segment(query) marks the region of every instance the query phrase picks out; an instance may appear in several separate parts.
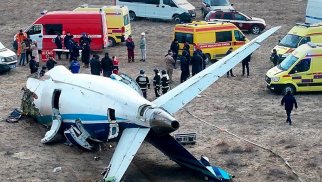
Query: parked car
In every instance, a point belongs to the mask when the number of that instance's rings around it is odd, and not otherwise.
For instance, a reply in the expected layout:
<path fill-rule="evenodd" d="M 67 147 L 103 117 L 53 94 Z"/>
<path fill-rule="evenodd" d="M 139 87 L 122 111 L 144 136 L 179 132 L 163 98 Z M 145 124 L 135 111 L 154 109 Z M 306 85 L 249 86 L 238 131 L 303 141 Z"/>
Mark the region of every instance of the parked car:
<path fill-rule="evenodd" d="M 12 69 L 16 68 L 17 58 L 16 54 L 14 52 L 7 48 L 0 42 L 0 72 L 3 73 L 9 71 L 11 69 Z"/>
<path fill-rule="evenodd" d="M 218 10 L 220 11 L 211 11 L 206 15 L 205 20 L 208 21 L 220 21 L 229 22 L 234 24 L 241 30 L 250 32 L 254 34 L 259 34 L 265 29 L 266 25 L 265 20 L 258 18 L 254 17 L 250 17 L 240 12 L 233 10 L 224 11 Z"/>
<path fill-rule="evenodd" d="M 211 11 L 218 10 L 234 10 L 234 9 L 232 6 L 234 5 L 230 3 L 229 0 L 202 0 L 202 5 L 201 9 L 203 18 L 205 18 L 207 14 Z"/>

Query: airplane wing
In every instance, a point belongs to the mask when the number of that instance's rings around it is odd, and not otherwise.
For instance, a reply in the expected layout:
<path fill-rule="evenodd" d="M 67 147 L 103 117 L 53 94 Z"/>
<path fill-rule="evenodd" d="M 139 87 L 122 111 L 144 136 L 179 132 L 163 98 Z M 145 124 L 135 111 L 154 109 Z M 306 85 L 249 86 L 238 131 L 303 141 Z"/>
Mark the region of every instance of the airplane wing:
<path fill-rule="evenodd" d="M 138 150 L 148 133 L 150 129 L 151 128 L 125 128 L 115 150 L 112 158 L 108 166 L 107 172 L 103 179 L 106 181 L 112 181 L 119 182 Z"/>
<path fill-rule="evenodd" d="M 280 28 L 280 26 L 270 29 L 243 46 L 228 55 L 191 78 L 176 87 L 152 102 L 158 106 L 163 108 L 172 114 L 176 112 L 193 99 L 217 80 L 240 62 L 249 55 L 261 46 L 261 42 L 263 41 Z"/>

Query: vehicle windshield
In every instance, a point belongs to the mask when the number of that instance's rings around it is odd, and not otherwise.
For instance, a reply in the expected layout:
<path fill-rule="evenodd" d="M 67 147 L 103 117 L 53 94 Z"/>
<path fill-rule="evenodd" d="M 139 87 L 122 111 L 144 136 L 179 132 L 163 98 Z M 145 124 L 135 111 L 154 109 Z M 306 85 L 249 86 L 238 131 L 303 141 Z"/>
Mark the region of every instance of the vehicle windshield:
<path fill-rule="evenodd" d="M 210 0 L 210 6 L 228 6 L 231 4 L 229 4 L 228 0 Z"/>
<path fill-rule="evenodd" d="M 286 71 L 300 58 L 295 57 L 295 56 L 291 54 L 285 58 L 278 66 L 278 68 L 284 71 Z"/>
<path fill-rule="evenodd" d="M 0 41 L 0 49 L 5 49 L 5 47 Z"/>
<path fill-rule="evenodd" d="M 287 34 L 280 42 L 278 45 L 286 47 L 295 48 L 299 47 L 298 46 L 299 41 L 303 38 L 302 37 L 297 35 L 289 34 Z"/>

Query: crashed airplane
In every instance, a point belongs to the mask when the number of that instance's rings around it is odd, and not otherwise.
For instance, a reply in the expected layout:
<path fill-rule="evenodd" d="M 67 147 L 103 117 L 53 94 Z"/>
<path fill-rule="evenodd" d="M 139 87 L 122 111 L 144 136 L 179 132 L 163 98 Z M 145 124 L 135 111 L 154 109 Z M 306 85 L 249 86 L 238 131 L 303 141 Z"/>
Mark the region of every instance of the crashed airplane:
<path fill-rule="evenodd" d="M 260 47 L 260 43 L 281 27 L 274 27 L 235 51 L 173 89 L 152 102 L 145 99 L 134 81 L 125 75 L 114 75 L 110 78 L 84 74 L 73 74 L 63 66 L 56 66 L 40 78 L 28 78 L 22 101 L 23 112 L 36 118 L 39 123 L 52 126 L 41 140 L 41 143 L 50 143 L 59 131 L 64 131 L 64 135 L 73 145 L 92 151 L 94 143 L 107 142 L 120 136 L 117 146 L 102 181 L 121 181 L 122 177 L 142 143 L 145 139 L 179 165 L 198 172 L 211 180 L 220 181 L 229 181 L 233 176 L 221 168 L 211 165 L 205 156 L 197 159 L 169 134 L 179 128 L 179 123 L 172 115 L 207 88 L 242 60 Z"/>

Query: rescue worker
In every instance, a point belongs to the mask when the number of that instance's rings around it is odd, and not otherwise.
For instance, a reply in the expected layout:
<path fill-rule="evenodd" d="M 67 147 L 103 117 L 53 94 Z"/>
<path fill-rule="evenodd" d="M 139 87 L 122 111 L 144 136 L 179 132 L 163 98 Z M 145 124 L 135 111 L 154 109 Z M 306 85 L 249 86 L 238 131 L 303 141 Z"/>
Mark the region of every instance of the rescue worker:
<path fill-rule="evenodd" d="M 113 56 L 112 58 L 113 64 L 113 74 L 119 74 L 119 60 L 115 57 L 117 56 Z"/>
<path fill-rule="evenodd" d="M 83 42 L 82 50 L 81 55 L 82 53 L 82 57 L 81 58 L 85 68 L 89 68 L 90 52 L 90 47 L 88 42 Z"/>
<path fill-rule="evenodd" d="M 144 99 L 145 98 L 147 98 L 147 89 L 150 89 L 150 85 L 148 77 L 146 76 L 144 70 L 140 70 L 140 74 L 136 79 L 136 81 L 140 87 L 141 91 L 142 91 Z"/>
<path fill-rule="evenodd" d="M 21 52 L 21 46 L 23 41 L 27 38 L 27 34 L 25 32 L 24 33 L 22 29 L 20 29 L 19 34 L 18 32 L 15 36 L 15 40 L 18 46 L 17 52 L 17 56 L 20 56 Z"/>
<path fill-rule="evenodd" d="M 169 77 L 166 71 L 164 70 L 162 70 L 161 83 L 162 94 L 166 94 L 168 91 L 170 87 L 169 84 L 170 84 Z"/>
<path fill-rule="evenodd" d="M 71 62 L 73 57 L 74 59 L 76 56 L 77 60 L 80 55 L 79 52 L 80 48 L 78 42 L 74 42 L 74 44 L 72 46 L 71 58 L 70 60 Z"/>
<path fill-rule="evenodd" d="M 141 57 L 143 59 L 139 60 L 145 62 L 146 60 L 146 41 L 145 34 L 143 31 L 141 34 L 140 44 L 141 56 Z"/>
<path fill-rule="evenodd" d="M 229 77 L 229 73 L 231 77 L 235 77 L 232 71 L 232 69 L 230 69 L 227 73 L 227 77 Z M 226 53 L 226 56 L 230 54 L 233 50 L 233 49 L 231 46 Z"/>
<path fill-rule="evenodd" d="M 282 98 L 281 103 L 282 106 L 285 105 L 286 115 L 287 113 L 287 118 L 286 122 L 290 125 L 292 124 L 291 117 L 291 112 L 293 109 L 293 104 L 297 110 L 298 106 L 296 100 L 293 95 L 292 95 L 290 90 L 288 90 L 286 95 Z"/>
<path fill-rule="evenodd" d="M 153 79 L 153 84 L 156 98 L 158 98 L 160 95 L 161 77 L 161 76 L 158 69 L 154 69 L 155 75 Z"/>
<path fill-rule="evenodd" d="M 275 67 L 277 64 L 279 64 L 279 60 L 280 58 L 278 54 L 277 55 L 277 50 L 275 49 L 274 48 L 270 57 L 270 59 L 273 63 Z"/>
<path fill-rule="evenodd" d="M 63 47 L 61 35 L 59 32 L 54 40 L 55 44 L 57 49 L 62 49 Z M 61 60 L 61 57 L 62 51 L 56 51 L 57 55 L 59 60 Z"/>
<path fill-rule="evenodd" d="M 170 50 L 168 50 L 168 54 L 165 56 L 165 60 L 166 68 L 170 81 L 170 83 L 172 83 L 172 79 L 173 69 L 175 68 L 174 64 L 175 66 L 175 61 L 173 57 L 173 52 Z"/>
<path fill-rule="evenodd" d="M 26 50 L 26 61 L 28 65 L 29 61 L 29 56 L 31 60 L 32 58 L 32 48 L 31 50 L 32 41 L 29 36 L 28 34 L 26 40 L 25 38 Z"/>
<path fill-rule="evenodd" d="M 192 69 L 192 76 L 194 76 L 194 75 L 199 73 L 202 69 L 202 64 L 203 60 L 201 56 L 199 55 L 197 51 L 194 51 L 193 56 L 191 59 Z"/>
<path fill-rule="evenodd" d="M 179 59 L 180 59 L 181 69 L 181 73 L 180 82 L 182 83 L 187 80 L 190 75 L 189 64 L 189 63 L 186 57 L 187 57 L 188 53 L 186 50 L 183 50 L 182 55 Z"/>
<path fill-rule="evenodd" d="M 190 57 L 190 47 L 189 42 L 185 42 L 184 47 L 183 45 L 183 50 L 187 51 L 187 52 Z"/>
<path fill-rule="evenodd" d="M 105 57 L 103 59 L 102 57 L 101 64 L 103 72 L 103 76 L 106 77 L 110 77 L 112 73 L 113 69 L 113 63 L 108 53 L 105 53 Z"/>
<path fill-rule="evenodd" d="M 64 39 L 64 44 L 65 48 L 69 50 L 69 52 L 66 52 L 66 59 L 70 58 L 69 57 L 69 55 L 71 51 L 73 43 L 72 39 L 73 37 L 70 32 L 67 32 L 67 33 Z"/>
<path fill-rule="evenodd" d="M 81 47 L 81 49 L 84 44 L 85 43 L 89 45 L 90 45 L 91 41 L 91 39 L 86 33 L 82 33 L 82 37 L 81 35 L 79 42 L 80 41 L 79 43 Z"/>
<path fill-rule="evenodd" d="M 38 70 L 38 64 L 35 59 L 35 56 L 31 56 L 31 59 L 29 63 L 30 73 L 33 74 L 37 72 Z"/>
<path fill-rule="evenodd" d="M 94 56 L 93 54 L 93 57 L 90 61 L 91 74 L 94 75 L 98 75 L 99 77 L 102 69 L 101 66 L 101 62 L 99 60 L 99 56 L 95 54 Z"/>
<path fill-rule="evenodd" d="M 74 73 L 79 73 L 80 68 L 80 64 L 78 60 L 76 59 L 78 58 L 73 58 L 71 63 L 69 67 L 69 69 L 72 73 L 76 74 Z"/>
<path fill-rule="evenodd" d="M 52 55 L 49 55 L 49 58 L 46 63 L 46 68 L 47 66 L 48 71 L 55 67 L 55 66 L 57 63 L 54 59 Z"/>
<path fill-rule="evenodd" d="M 174 39 L 172 43 L 171 42 L 170 50 L 172 51 L 172 55 L 175 62 L 174 63 L 174 68 L 176 68 L 176 64 L 179 48 L 179 44 L 177 39 Z M 170 76 L 169 72 L 168 73 Z"/>
<path fill-rule="evenodd" d="M 25 66 L 25 62 L 26 52 L 26 47 L 25 40 L 23 40 L 20 47 L 20 58 L 19 65 Z"/>
<path fill-rule="evenodd" d="M 131 63 L 129 62 L 134 62 L 134 53 L 135 45 L 134 43 L 131 35 L 130 34 L 127 40 L 126 39 L 126 44 L 128 55 L 128 62 Z"/>
<path fill-rule="evenodd" d="M 245 58 L 242 60 L 242 74 L 244 77 L 245 73 L 245 68 L 247 71 L 247 77 L 249 77 L 249 63 L 251 59 L 251 54 L 249 55 Z"/>

